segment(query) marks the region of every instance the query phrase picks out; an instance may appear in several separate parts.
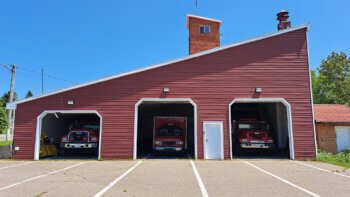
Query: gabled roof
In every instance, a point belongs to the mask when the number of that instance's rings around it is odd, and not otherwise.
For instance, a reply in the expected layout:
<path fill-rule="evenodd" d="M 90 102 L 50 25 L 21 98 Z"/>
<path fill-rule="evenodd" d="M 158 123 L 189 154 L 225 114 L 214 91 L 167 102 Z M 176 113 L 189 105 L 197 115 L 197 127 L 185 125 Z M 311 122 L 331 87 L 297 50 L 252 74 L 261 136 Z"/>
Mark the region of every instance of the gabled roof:
<path fill-rule="evenodd" d="M 16 105 L 22 103 L 57 94 L 71 90 L 87 86 L 99 83 L 118 78 L 149 70 L 169 65 L 175 63 L 206 55 L 213 53 L 230 48 L 235 47 L 257 41 L 272 37 L 290 32 L 302 29 L 304 28 L 309 29 L 309 23 L 301 25 L 296 26 L 283 30 L 273 32 L 248 39 L 229 44 L 212 49 L 201 52 L 195 54 L 189 55 L 171 60 L 156 64 L 137 69 L 130 71 L 117 74 L 86 82 L 67 87 L 63 88 L 37 95 L 27 98 L 15 101 L 7 104 L 7 109 L 16 109 Z"/>
<path fill-rule="evenodd" d="M 349 123 L 350 125 L 350 107 L 346 105 L 326 104 L 314 104 L 314 118 L 316 122 L 325 123 Z"/>

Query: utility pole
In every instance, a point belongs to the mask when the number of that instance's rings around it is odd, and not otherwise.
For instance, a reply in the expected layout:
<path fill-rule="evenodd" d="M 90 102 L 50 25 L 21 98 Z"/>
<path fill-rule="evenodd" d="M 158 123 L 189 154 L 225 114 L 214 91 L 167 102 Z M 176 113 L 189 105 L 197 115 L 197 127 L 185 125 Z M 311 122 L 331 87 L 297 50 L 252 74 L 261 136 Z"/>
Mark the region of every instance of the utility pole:
<path fill-rule="evenodd" d="M 41 69 L 42 73 L 42 93 L 44 93 L 44 80 L 43 75 L 44 77 L 43 71 L 44 73 L 43 69 L 44 68 Z"/>
<path fill-rule="evenodd" d="M 14 88 L 15 75 L 16 65 L 11 65 L 12 68 L 10 69 L 12 73 L 11 82 L 10 92 L 10 96 L 9 101 L 10 103 L 13 102 L 13 98 Z M 6 140 L 9 141 L 10 139 L 11 122 L 12 120 L 11 115 L 12 117 L 12 111 L 10 108 L 8 111 L 8 122 L 7 129 Z"/>

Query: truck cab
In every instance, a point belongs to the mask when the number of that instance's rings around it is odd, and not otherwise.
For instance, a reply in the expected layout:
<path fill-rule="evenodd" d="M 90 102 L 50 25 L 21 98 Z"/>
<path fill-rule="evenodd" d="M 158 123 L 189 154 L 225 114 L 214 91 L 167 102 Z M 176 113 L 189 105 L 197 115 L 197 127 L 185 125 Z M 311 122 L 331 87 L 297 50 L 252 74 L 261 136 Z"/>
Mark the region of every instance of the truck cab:
<path fill-rule="evenodd" d="M 60 151 L 61 155 L 65 155 L 67 151 L 77 150 L 94 153 L 97 153 L 98 147 L 99 138 L 97 137 L 99 136 L 97 131 L 96 130 L 88 129 L 71 129 L 73 130 L 69 130 L 68 134 L 62 137 L 61 140 L 60 147 Z"/>
<path fill-rule="evenodd" d="M 183 133 L 182 129 L 174 125 L 169 125 L 161 127 L 160 127 L 157 132 L 155 138 L 155 150 L 160 151 L 182 151 L 184 148 L 184 144 Z"/>
<path fill-rule="evenodd" d="M 269 125 L 264 122 L 266 121 L 250 120 L 237 120 L 239 121 L 235 121 L 235 134 L 237 141 L 237 142 L 241 148 L 273 148 L 274 146 L 274 141 L 269 135 Z"/>
<path fill-rule="evenodd" d="M 154 124 L 155 122 L 154 129 L 154 140 L 153 149 L 156 151 L 169 151 L 180 152 L 185 150 L 186 148 L 186 117 L 155 117 Z"/>

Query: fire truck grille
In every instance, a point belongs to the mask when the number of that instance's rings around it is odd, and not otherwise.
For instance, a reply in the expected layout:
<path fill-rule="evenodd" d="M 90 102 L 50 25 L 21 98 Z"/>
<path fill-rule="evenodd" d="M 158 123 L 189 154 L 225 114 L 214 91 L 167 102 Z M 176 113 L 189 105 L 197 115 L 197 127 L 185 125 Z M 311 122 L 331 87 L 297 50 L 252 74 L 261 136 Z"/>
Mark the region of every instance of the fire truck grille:
<path fill-rule="evenodd" d="M 176 141 L 162 141 L 162 145 L 176 145 Z"/>

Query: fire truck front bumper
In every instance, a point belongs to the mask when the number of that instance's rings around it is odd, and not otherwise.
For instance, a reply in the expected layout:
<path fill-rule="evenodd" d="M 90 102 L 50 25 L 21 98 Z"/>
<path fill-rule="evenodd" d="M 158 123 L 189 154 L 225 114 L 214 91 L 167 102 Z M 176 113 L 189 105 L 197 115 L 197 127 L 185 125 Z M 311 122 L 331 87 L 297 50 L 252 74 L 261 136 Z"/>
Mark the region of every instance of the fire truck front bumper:
<path fill-rule="evenodd" d="M 240 144 L 241 148 L 273 148 L 274 146 L 274 144 L 260 143 L 242 143 Z"/>
<path fill-rule="evenodd" d="M 160 146 L 156 146 L 154 147 L 156 151 L 174 151 L 178 152 L 183 150 L 183 147 L 164 147 L 166 146 L 162 147 Z"/>
<path fill-rule="evenodd" d="M 60 146 L 61 148 L 74 149 L 93 149 L 98 147 L 98 143 L 94 142 L 80 143 L 69 142 L 65 143 L 61 143 Z"/>

